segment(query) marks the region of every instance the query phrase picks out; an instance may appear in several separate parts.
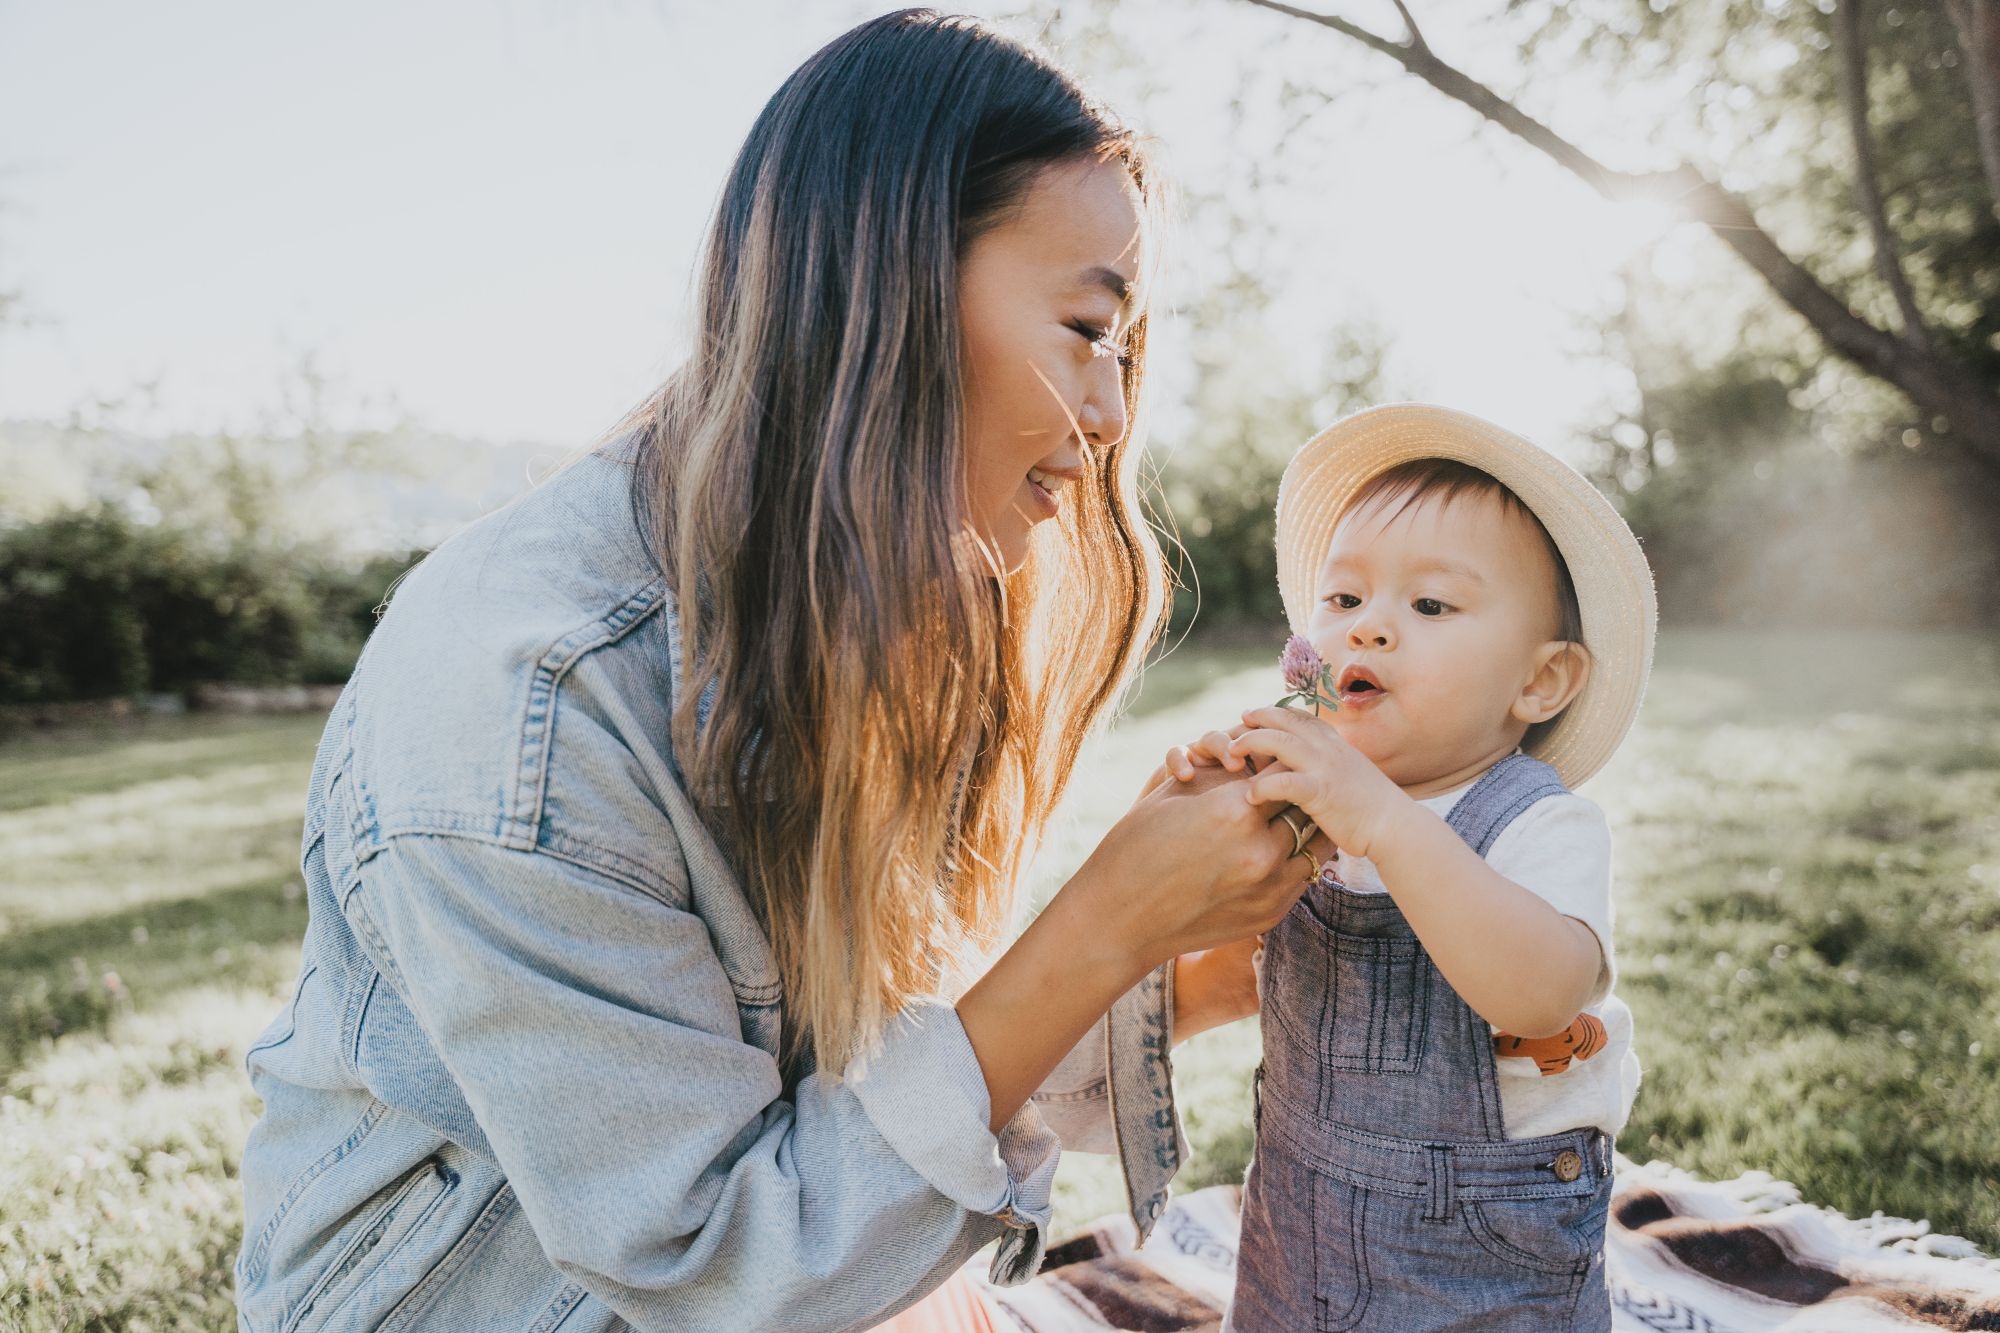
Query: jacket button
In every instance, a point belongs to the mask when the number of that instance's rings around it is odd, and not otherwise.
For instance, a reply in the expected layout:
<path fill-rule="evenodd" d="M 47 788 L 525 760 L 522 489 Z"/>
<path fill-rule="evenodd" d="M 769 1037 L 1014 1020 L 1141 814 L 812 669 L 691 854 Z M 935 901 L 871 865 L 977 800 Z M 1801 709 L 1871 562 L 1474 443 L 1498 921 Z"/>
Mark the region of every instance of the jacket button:
<path fill-rule="evenodd" d="M 1558 1154 L 1550 1166 L 1558 1179 L 1566 1183 L 1575 1181 L 1582 1172 L 1582 1160 L 1579 1154 L 1573 1150 L 1565 1149 Z"/>

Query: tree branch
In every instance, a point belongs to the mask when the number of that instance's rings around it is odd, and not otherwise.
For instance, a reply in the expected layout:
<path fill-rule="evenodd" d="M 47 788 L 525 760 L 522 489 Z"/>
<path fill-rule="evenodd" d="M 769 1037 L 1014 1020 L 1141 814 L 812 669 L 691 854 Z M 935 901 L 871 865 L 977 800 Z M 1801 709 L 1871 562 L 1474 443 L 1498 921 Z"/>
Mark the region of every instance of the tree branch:
<path fill-rule="evenodd" d="M 1854 187 L 1858 204 L 1870 227 L 1875 268 L 1893 295 L 1901 315 L 1904 337 L 1919 348 L 1929 348 L 1928 334 L 1902 264 L 1895 237 L 1888 223 L 1871 141 L 1865 45 L 1861 27 L 1862 0 L 1840 0 L 1834 14 L 1840 93 L 1847 115 L 1856 164 Z"/>
<path fill-rule="evenodd" d="M 1424 49 L 1389 40 L 1338 17 L 1300 9 L 1279 0 L 1243 0 L 1249 4 L 1332 29 L 1386 55 L 1438 91 L 1468 107 L 1556 161 L 1612 202 L 1646 199 L 1670 202 L 1704 226 L 1762 276 L 1775 293 L 1810 323 L 1832 350 L 1904 391 L 1923 411 L 1948 417 L 1972 449 L 1992 467 L 2000 468 L 2000 396 L 1967 369 L 1878 327 L 1859 316 L 1789 255 L 1760 227 L 1747 204 L 1687 163 L 1667 172 L 1633 173 L 1612 170 L 1491 90 Z M 1993 10 L 2000 0 L 1954 0 Z"/>
<path fill-rule="evenodd" d="M 1973 104 L 1975 132 L 1983 169 L 1995 213 L 2000 216 L 2000 0 L 1945 0 L 1945 7 L 1956 31 Z"/>
<path fill-rule="evenodd" d="M 1414 50 L 1428 54 L 1430 49 L 1423 37 L 1411 11 L 1403 0 L 1392 0 L 1404 22 L 1408 33 L 1408 45 Z"/>

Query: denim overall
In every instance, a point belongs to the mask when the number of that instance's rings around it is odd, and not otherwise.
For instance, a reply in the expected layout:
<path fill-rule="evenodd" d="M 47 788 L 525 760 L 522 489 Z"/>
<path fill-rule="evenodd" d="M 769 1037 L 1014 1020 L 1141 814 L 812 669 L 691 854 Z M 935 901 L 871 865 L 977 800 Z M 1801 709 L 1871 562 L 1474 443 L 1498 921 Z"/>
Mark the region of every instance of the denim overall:
<path fill-rule="evenodd" d="M 1227 1327 L 1245 1333 L 1363 1329 L 1392 1333 L 1601 1331 L 1612 1325 L 1602 1246 L 1611 1186 L 1612 1142 L 1601 1130 L 1587 1127 L 1520 1141 L 1506 1139 L 1490 1026 L 1446 983 L 1389 894 L 1361 894 L 1319 878 L 1285 919 L 1265 936 L 1262 982 L 1263 1061 L 1256 1076 L 1256 1152 L 1246 1180 L 1237 1284 Z M 1454 806 L 1447 823 L 1483 858 L 1502 829 L 1537 800 L 1565 790 L 1552 767 L 1518 753 L 1495 764 Z"/>

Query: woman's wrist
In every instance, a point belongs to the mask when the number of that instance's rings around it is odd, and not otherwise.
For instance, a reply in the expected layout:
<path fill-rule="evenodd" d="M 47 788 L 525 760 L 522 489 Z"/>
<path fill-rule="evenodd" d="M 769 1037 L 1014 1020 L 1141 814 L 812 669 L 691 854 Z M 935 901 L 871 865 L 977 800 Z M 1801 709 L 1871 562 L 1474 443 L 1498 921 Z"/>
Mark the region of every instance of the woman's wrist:
<path fill-rule="evenodd" d="M 1176 954 L 1173 947 L 1147 928 L 1142 908 L 1152 885 L 1130 882 L 1101 844 L 1050 901 L 1042 916 L 1058 914 L 1067 922 L 1066 933 L 1078 954 L 1079 966 L 1087 966 L 1109 976 L 1128 979 L 1117 995 Z"/>
<path fill-rule="evenodd" d="M 1100 893 L 1110 892 L 1080 870 L 958 1002 L 956 1010 L 988 1084 L 992 1129 L 997 1133 L 1099 1018 L 1155 966 L 1095 913 Z"/>

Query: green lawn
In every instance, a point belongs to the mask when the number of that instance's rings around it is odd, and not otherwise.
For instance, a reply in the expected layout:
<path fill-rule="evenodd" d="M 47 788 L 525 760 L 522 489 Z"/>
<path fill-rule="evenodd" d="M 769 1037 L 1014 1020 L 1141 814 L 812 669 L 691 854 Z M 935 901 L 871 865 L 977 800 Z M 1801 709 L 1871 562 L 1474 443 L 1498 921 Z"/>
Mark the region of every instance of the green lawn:
<path fill-rule="evenodd" d="M 1787 635 L 1680 631 L 1666 636 L 1641 728 L 1587 793 L 1609 809 L 1617 834 L 1620 989 L 1636 1015 L 1645 1081 L 1620 1149 L 1635 1160 L 1663 1157 L 1711 1178 L 1759 1168 L 1797 1183 L 1809 1199 L 1850 1213 L 1916 1216 L 2000 1251 L 2000 641 L 1984 637 L 1894 634 Z M 257 1108 L 239 1067 L 245 1045 L 275 1011 L 296 968 L 305 912 L 294 857 L 316 720 L 188 717 L 69 731 L 0 744 L 0 1329 L 230 1329 L 229 1268 L 241 1226 L 236 1154 Z M 1035 893 L 1044 895 L 1125 805 L 1166 746 L 1280 692 L 1269 648 L 1184 647 L 1157 668 L 1121 726 L 1095 745 L 1035 873 Z M 1253 1025 L 1199 1037 L 1178 1052 L 1182 1096 L 1196 1153 L 1183 1186 L 1237 1178 L 1249 1153 L 1247 1074 L 1257 1058 Z M 1064 1162 L 1059 1218 L 1065 1226 L 1118 1205 L 1110 1163 L 1077 1155 Z"/>

